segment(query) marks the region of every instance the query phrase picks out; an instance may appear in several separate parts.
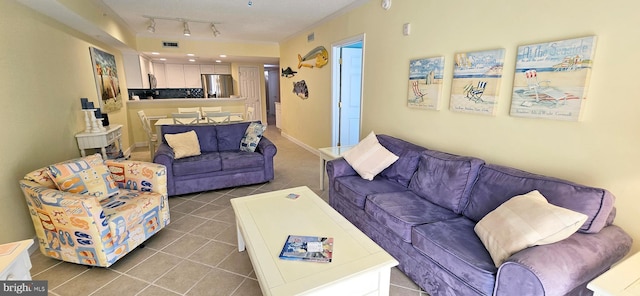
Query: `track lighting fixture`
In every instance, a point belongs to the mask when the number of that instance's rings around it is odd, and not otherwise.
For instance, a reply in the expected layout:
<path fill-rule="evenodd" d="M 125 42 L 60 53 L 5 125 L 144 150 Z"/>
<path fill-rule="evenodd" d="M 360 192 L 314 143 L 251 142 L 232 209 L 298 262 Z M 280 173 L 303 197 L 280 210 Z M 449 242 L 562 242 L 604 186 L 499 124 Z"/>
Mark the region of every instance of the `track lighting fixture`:
<path fill-rule="evenodd" d="M 183 36 L 191 36 L 191 32 L 189 23 L 195 23 L 199 24 L 200 23 L 209 25 L 214 37 L 216 37 L 221 34 L 219 30 L 215 27 L 215 22 L 211 21 L 196 20 L 192 19 L 176 18 L 170 18 L 166 17 L 156 16 L 143 15 L 143 17 L 149 20 L 148 26 L 146 27 L 147 31 L 151 33 L 155 33 L 156 25 L 156 21 L 160 20 L 161 21 L 167 21 L 178 22 L 182 23 L 183 27 Z"/>
<path fill-rule="evenodd" d="M 153 18 L 150 18 L 150 23 L 148 27 L 147 26 L 147 31 L 151 33 L 155 33 L 155 22 Z"/>
<path fill-rule="evenodd" d="M 183 32 L 184 36 L 189 36 L 191 35 L 191 31 L 190 33 L 188 22 L 185 21 L 183 22 L 184 30 Z"/>
<path fill-rule="evenodd" d="M 220 33 L 215 26 L 215 24 L 213 23 L 211 23 L 211 29 L 213 33 L 214 37 L 217 37 Z"/>

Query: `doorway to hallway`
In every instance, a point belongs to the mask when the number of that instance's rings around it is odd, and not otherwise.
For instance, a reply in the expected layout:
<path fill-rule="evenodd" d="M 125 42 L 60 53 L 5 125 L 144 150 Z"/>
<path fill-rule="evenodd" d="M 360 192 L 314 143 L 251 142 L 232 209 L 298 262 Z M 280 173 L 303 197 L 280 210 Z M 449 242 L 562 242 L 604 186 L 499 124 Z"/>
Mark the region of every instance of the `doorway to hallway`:
<path fill-rule="evenodd" d="M 362 72 L 364 65 L 363 61 L 364 43 L 364 34 L 340 41 L 332 46 L 333 63 L 332 72 L 333 97 L 332 102 L 332 146 L 356 145 L 360 139 L 362 96 Z"/>

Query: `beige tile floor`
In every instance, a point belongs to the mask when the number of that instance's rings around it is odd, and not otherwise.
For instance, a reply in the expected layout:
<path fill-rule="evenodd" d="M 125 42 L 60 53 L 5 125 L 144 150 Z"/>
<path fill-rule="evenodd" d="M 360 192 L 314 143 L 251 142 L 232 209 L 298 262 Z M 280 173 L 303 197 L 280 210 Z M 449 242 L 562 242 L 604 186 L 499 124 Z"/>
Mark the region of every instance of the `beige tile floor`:
<path fill-rule="evenodd" d="M 170 198 L 171 224 L 148 240 L 145 247 L 136 249 L 108 268 L 89 267 L 59 261 L 43 256 L 38 250 L 31 256 L 32 266 L 31 274 L 34 280 L 48 280 L 49 295 L 119 295 L 238 295 L 243 296 L 262 295 L 247 252 L 237 252 L 235 218 L 229 200 L 232 198 L 297 186 L 308 186 L 324 199 L 328 199 L 328 192 L 319 190 L 319 163 L 318 156 L 304 149 L 280 135 L 279 130 L 270 125 L 265 135 L 277 145 L 278 152 L 275 158 L 275 179 L 269 183 L 193 194 Z M 423 296 L 427 294 L 395 267 L 391 274 L 390 294 L 397 296 Z M 143 148 L 136 148 L 130 159 L 149 161 L 149 151 Z"/>

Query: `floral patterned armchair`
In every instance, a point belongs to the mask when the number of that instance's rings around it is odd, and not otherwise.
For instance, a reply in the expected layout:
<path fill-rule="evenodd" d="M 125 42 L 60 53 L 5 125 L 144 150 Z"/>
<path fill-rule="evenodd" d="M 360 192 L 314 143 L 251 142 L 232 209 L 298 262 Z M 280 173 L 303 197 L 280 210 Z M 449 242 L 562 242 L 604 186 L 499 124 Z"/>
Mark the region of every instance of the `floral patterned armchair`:
<path fill-rule="evenodd" d="M 170 223 L 166 178 L 166 168 L 162 165 L 144 162 L 123 160 L 112 160 L 102 161 L 100 154 L 90 156 L 52 165 L 29 173 L 19 182 L 26 199 L 39 243 L 40 250 L 44 255 L 61 260 L 86 265 L 108 267 Z"/>

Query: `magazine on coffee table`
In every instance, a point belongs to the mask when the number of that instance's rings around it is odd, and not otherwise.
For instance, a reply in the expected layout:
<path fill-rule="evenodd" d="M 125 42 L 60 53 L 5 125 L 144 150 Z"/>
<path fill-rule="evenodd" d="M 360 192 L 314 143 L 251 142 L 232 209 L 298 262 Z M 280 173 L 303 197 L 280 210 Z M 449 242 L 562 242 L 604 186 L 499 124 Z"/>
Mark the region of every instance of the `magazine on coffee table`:
<path fill-rule="evenodd" d="M 289 235 L 278 258 L 286 260 L 313 261 L 311 262 L 323 262 L 327 263 L 332 261 L 333 245 L 333 238 L 329 237 L 305 236 L 293 235 Z"/>

